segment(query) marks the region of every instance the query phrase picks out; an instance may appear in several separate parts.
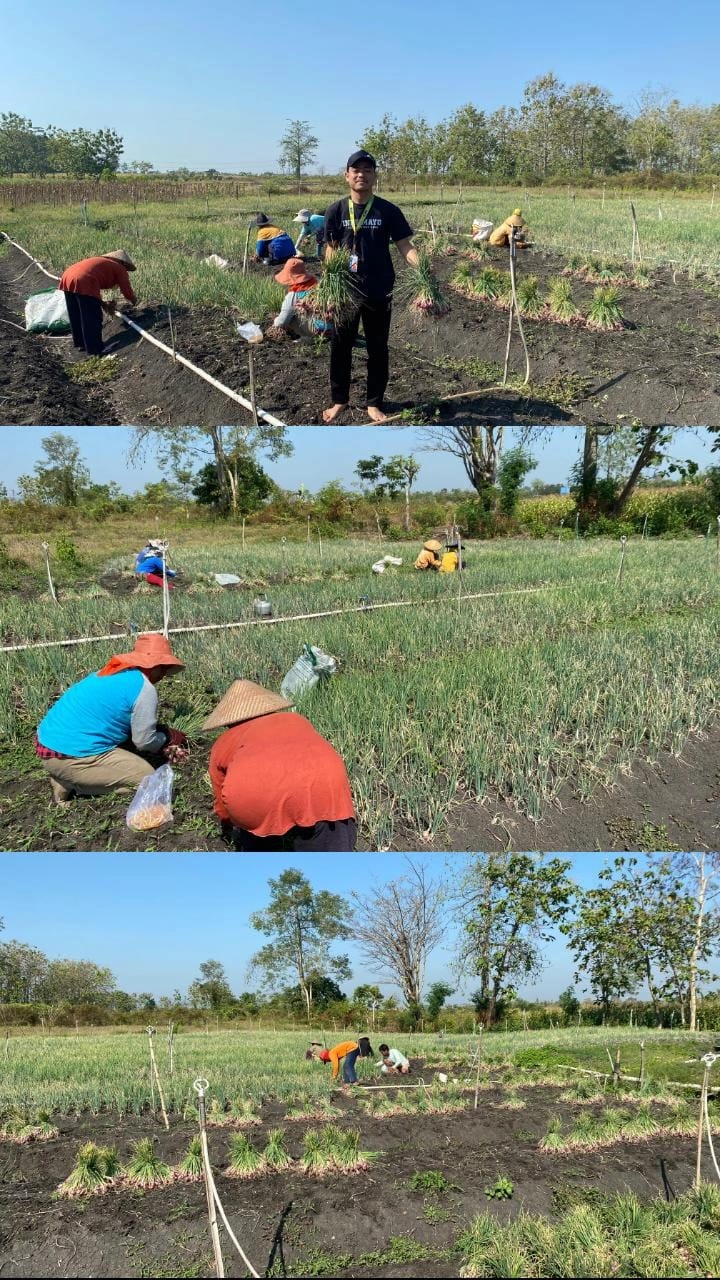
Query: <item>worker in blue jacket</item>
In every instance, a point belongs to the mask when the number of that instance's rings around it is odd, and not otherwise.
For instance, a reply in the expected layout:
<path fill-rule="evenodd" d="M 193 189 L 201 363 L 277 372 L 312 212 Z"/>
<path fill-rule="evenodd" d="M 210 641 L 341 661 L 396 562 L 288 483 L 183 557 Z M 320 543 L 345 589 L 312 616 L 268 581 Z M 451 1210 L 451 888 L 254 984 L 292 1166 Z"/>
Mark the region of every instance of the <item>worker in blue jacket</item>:
<path fill-rule="evenodd" d="M 258 230 L 256 245 L 256 260 L 270 265 L 275 264 L 280 265 L 295 255 L 295 246 L 291 237 L 284 231 L 273 224 L 265 213 L 259 212 L 252 225 L 257 226 Z"/>
<path fill-rule="evenodd" d="M 167 562 L 163 562 L 162 552 L 165 545 L 162 541 L 150 539 L 142 550 L 137 554 L 135 564 L 135 574 L 139 577 L 144 577 L 146 582 L 152 585 L 163 586 L 163 568 L 168 581 L 168 587 L 173 588 L 171 580 L 177 576 L 176 572 L 168 567 Z"/>
<path fill-rule="evenodd" d="M 306 238 L 315 237 L 318 257 L 322 258 L 325 238 L 324 228 L 325 220 L 324 215 L 315 214 L 306 209 L 301 209 L 292 222 L 301 224 L 300 233 L 295 243 L 295 253 L 299 254 L 301 245 Z"/>

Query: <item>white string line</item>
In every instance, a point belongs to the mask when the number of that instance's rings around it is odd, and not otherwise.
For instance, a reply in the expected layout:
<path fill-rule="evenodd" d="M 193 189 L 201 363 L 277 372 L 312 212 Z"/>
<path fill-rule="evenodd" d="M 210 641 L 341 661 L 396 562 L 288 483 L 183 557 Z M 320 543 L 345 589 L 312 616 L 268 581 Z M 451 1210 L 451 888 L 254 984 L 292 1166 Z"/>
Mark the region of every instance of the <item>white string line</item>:
<path fill-rule="evenodd" d="M 230 622 L 203 624 L 169 628 L 168 635 L 275 625 L 304 620 L 312 620 L 357 613 L 366 613 L 377 610 L 432 604 L 454 603 L 460 600 L 472 600 L 505 596 L 541 593 L 545 591 L 571 589 L 573 582 L 565 584 L 547 584 L 535 587 L 468 593 L 455 597 L 440 596 L 426 599 L 390 601 L 356 605 L 296 615 L 286 615 L 275 618 L 249 619 Z M 64 647 L 108 641 L 118 641 L 125 633 L 80 637 L 62 640 L 28 642 L 0 647 L 1 653 Z M 163 634 L 162 630 L 154 629 L 137 635 Z"/>
<path fill-rule="evenodd" d="M 226 396 L 252 412 L 253 407 L 251 402 L 172 349 L 119 310 L 116 315 L 128 327 L 134 330 L 144 339 L 152 343 Z M 4 232 L 0 232 L 5 239 L 27 257 L 45 274 L 54 281 L 61 278 L 50 272 L 22 246 L 13 240 Z M 266 423 L 273 426 L 286 426 L 284 422 L 258 407 L 257 414 Z"/>

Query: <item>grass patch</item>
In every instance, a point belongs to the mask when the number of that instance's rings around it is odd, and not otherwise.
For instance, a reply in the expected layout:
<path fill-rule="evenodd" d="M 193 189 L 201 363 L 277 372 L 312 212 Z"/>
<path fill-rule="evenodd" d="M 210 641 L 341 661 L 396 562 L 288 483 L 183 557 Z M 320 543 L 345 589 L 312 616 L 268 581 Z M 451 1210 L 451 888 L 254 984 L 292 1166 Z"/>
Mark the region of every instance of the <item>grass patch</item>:
<path fill-rule="evenodd" d="M 80 360 L 67 366 L 67 375 L 70 380 L 81 385 L 98 385 L 112 381 L 118 372 L 119 358 L 109 359 L 99 356 L 90 356 L 83 360 Z"/>

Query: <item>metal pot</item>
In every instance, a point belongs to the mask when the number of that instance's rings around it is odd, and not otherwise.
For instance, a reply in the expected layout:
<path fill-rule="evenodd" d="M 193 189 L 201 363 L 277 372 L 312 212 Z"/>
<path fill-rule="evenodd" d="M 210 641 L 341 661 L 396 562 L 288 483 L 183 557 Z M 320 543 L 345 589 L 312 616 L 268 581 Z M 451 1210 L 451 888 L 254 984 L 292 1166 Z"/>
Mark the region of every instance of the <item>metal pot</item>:
<path fill-rule="evenodd" d="M 272 606 L 269 600 L 265 596 L 254 599 L 253 607 L 255 616 L 260 617 L 272 617 Z"/>

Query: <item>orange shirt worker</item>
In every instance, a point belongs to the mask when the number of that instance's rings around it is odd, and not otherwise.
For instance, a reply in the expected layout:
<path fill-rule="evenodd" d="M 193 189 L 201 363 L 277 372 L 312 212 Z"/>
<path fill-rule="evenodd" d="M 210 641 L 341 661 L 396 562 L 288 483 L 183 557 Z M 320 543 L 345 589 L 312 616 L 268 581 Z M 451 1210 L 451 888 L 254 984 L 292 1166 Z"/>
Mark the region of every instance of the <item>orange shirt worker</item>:
<path fill-rule="evenodd" d="M 360 1040 L 349 1040 L 336 1045 L 330 1050 L 323 1049 L 317 1054 L 319 1061 L 328 1062 L 332 1065 L 332 1080 L 336 1080 L 339 1073 L 340 1062 L 343 1062 L 343 1083 L 348 1084 L 357 1084 L 357 1076 L 355 1070 L 355 1064 L 359 1056 L 366 1057 L 372 1056 L 372 1050 L 368 1037 L 361 1037 Z"/>
<path fill-rule="evenodd" d="M 104 255 L 85 259 L 66 268 L 57 287 L 64 292 L 71 328 L 74 346 L 92 356 L 103 355 L 101 290 L 117 288 L 130 303 L 135 304 L 137 300 L 131 285 L 128 273 L 137 269 L 125 250 L 116 250 Z"/>
<path fill-rule="evenodd" d="M 349 781 L 343 760 L 305 717 L 291 711 L 292 704 L 282 697 L 248 680 L 236 680 L 204 723 L 202 729 L 226 728 L 211 747 L 209 769 L 214 796 L 214 811 L 220 819 L 224 835 L 241 851 L 264 850 L 281 846 L 297 851 L 354 851 L 356 838 L 356 823 Z"/>

